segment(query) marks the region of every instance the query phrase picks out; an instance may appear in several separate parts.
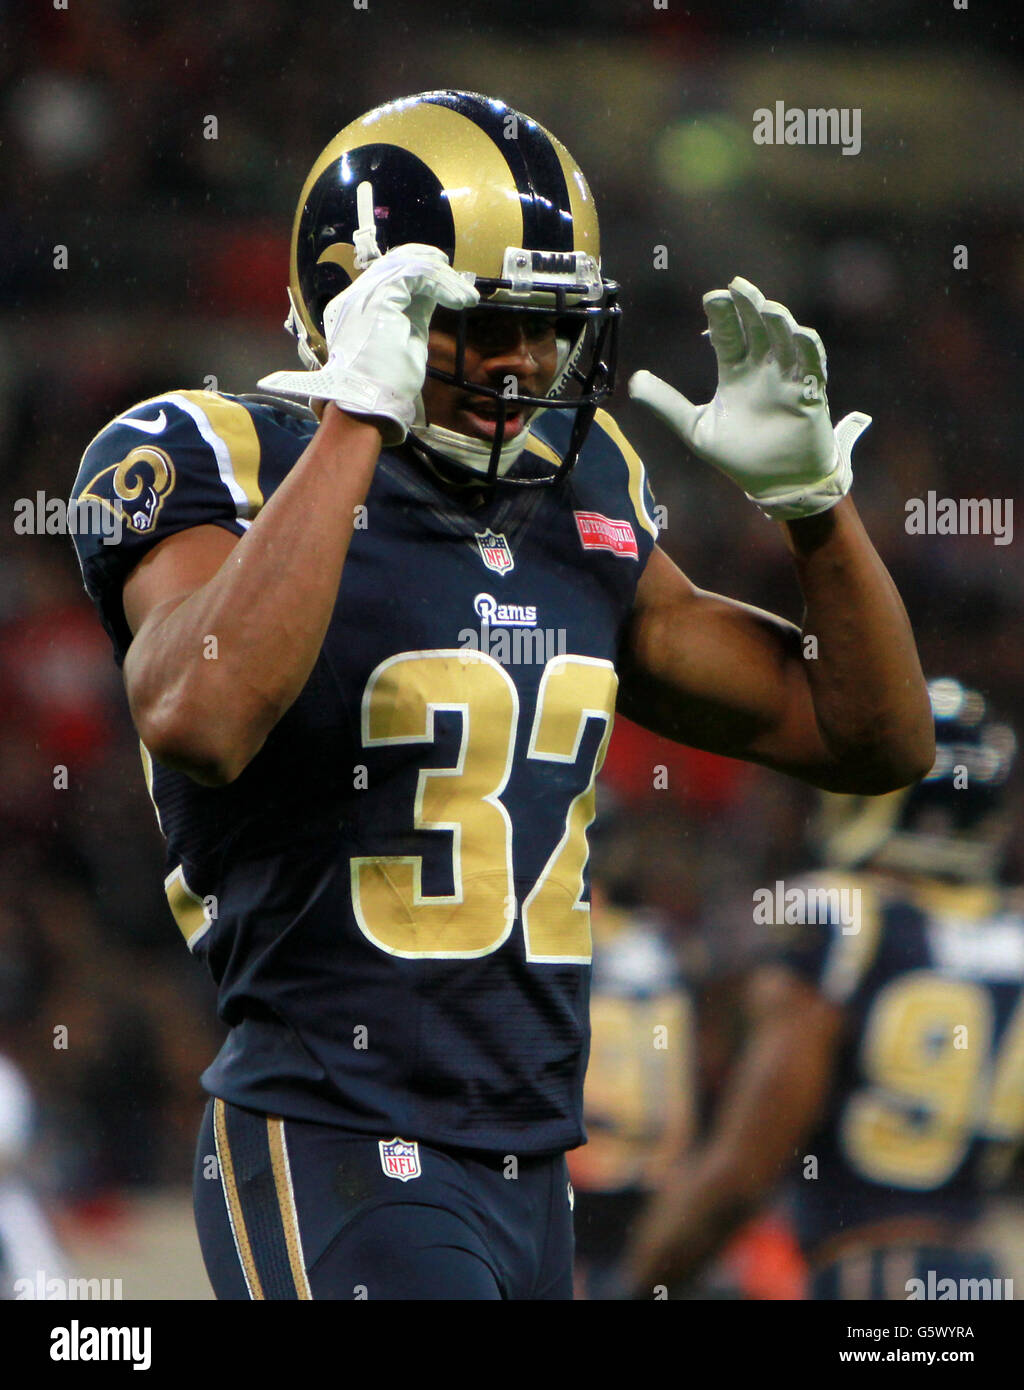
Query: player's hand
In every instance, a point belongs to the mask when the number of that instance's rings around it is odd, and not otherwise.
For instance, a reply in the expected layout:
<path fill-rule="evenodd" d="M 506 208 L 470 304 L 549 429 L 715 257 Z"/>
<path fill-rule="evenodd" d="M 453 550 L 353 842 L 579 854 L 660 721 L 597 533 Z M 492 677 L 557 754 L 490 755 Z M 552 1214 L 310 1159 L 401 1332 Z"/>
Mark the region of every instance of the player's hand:
<path fill-rule="evenodd" d="M 317 371 L 278 371 L 260 380 L 260 389 L 299 399 L 331 400 L 348 413 L 382 419 L 384 445 L 393 446 L 402 442 L 415 418 L 415 399 L 421 390 L 426 375 L 429 322 L 437 304 L 452 310 L 468 309 L 479 301 L 479 291 L 449 266 L 445 253 L 431 246 L 411 243 L 397 247 L 373 262 L 354 282 L 327 304 L 324 313 L 324 335 L 329 354 L 327 363 Z"/>
<path fill-rule="evenodd" d="M 860 412 L 849 413 L 833 430 L 826 395 L 826 353 L 817 332 L 797 325 L 784 305 L 767 300 L 749 281 L 736 277 L 727 290 L 713 290 L 702 299 L 709 324 L 708 333 L 718 361 L 719 381 L 713 401 L 699 407 L 647 370 L 636 373 L 629 382 L 630 396 L 642 401 L 681 436 L 694 453 L 732 478 L 767 515 L 786 520 L 813 515 L 834 506 L 849 490 L 852 482 L 851 449 L 872 418 Z"/>

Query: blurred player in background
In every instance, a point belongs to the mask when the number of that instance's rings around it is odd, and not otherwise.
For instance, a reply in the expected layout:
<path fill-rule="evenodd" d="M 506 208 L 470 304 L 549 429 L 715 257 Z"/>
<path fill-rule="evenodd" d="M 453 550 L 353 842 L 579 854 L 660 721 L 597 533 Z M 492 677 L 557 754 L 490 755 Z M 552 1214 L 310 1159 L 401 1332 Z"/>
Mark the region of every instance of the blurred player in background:
<path fill-rule="evenodd" d="M 739 1000 L 751 958 L 763 959 L 762 945 L 735 934 L 728 939 L 704 907 L 724 886 L 706 881 L 710 832 L 695 835 L 692 815 L 649 804 L 600 805 L 594 836 L 591 895 L 594 954 L 591 993 L 591 1046 L 584 1091 L 584 1116 L 589 1142 L 568 1156 L 575 1194 L 577 1297 L 596 1299 L 618 1296 L 623 1257 L 646 1209 L 673 1168 L 695 1147 L 737 1044 L 735 1032 L 742 1023 Z M 666 1286 L 665 1297 L 774 1299 L 800 1296 L 804 1267 L 784 1212 L 755 1213 L 696 1284 Z"/>
<path fill-rule="evenodd" d="M 856 912 L 837 911 L 833 895 L 828 924 L 767 927 L 789 937 L 775 962 L 752 973 L 747 994 L 750 1032 L 707 1139 L 667 1179 L 632 1241 L 625 1282 L 639 1298 L 667 1279 L 689 1280 L 789 1173 L 796 1228 L 809 1263 L 809 1296 L 817 1299 L 1008 1298 L 1001 1263 L 977 1233 L 986 1193 L 1006 1174 L 1024 1137 L 1024 902 L 1019 891 L 998 886 L 997 875 L 1011 829 L 1006 786 L 1017 748 L 1012 730 L 992 717 L 982 695 L 948 678 L 929 683 L 938 744 L 934 769 L 918 786 L 879 799 L 826 797 L 822 839 L 828 866 L 797 890 L 841 890 Z"/>
<path fill-rule="evenodd" d="M 829 788 L 875 793 L 912 781 L 932 759 L 926 694 L 905 610 L 849 499 L 851 447 L 869 418 L 856 413 L 831 426 L 821 339 L 743 279 L 704 297 L 720 379 L 715 401 L 699 408 L 646 372 L 631 387 L 678 435 L 784 525 L 819 654 L 805 661 L 800 630 L 768 613 L 696 589 L 658 547 L 643 465 L 601 404 L 613 389 L 618 287 L 603 276 L 592 194 L 568 150 L 523 113 L 474 93 L 436 92 L 391 102 L 347 126 L 319 156 L 303 189 L 293 231 L 290 323 L 307 369 L 264 378 L 271 400 L 178 390 L 127 409 L 88 445 L 74 491 L 83 574 L 122 664 L 152 793 L 168 843 L 167 892 L 189 945 L 209 962 L 231 1034 L 203 1081 L 211 1097 L 197 1155 L 195 1199 L 203 1252 L 216 1293 L 228 1298 L 569 1298 L 572 1239 L 565 1151 L 581 1143 L 590 950 L 586 831 L 615 708 L 679 742 L 754 761 Z M 559 649 L 514 659 L 511 639 L 530 627 Z"/>

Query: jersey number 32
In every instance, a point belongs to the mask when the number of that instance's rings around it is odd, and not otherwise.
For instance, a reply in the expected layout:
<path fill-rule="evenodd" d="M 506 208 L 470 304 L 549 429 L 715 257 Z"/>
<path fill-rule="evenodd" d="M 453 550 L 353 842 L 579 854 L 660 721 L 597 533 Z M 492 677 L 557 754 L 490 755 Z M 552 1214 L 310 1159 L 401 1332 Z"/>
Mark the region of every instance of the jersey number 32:
<path fill-rule="evenodd" d="M 406 958 L 473 958 L 493 953 L 508 937 L 517 916 L 512 822 L 501 797 L 511 773 L 520 715 L 519 693 L 509 674 L 488 653 L 464 649 L 406 652 L 385 660 L 371 675 L 362 699 L 361 728 L 363 747 L 434 742 L 434 713 L 454 710 L 462 716 L 461 746 L 455 767 L 420 769 L 413 807 L 415 829 L 451 832 L 453 893 L 444 896 L 423 893 L 421 855 L 355 856 L 351 861 L 352 902 L 357 924 L 369 940 L 387 953 Z M 590 907 L 581 901 L 587 849 L 586 831 L 594 817 L 594 782 L 606 754 L 618 681 L 610 661 L 575 655 L 559 655 L 547 662 L 541 677 L 526 757 L 542 761 L 575 765 L 588 720 L 602 719 L 605 728 L 585 787 L 568 803 L 560 837 L 520 909 L 528 961 L 583 964 L 591 960 Z"/>

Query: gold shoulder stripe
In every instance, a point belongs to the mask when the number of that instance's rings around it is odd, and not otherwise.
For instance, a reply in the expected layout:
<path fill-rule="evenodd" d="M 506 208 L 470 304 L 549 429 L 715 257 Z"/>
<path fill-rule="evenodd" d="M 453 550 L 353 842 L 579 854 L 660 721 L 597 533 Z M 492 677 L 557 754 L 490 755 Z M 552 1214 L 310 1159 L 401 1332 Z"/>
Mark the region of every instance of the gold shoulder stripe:
<path fill-rule="evenodd" d="M 645 475 L 644 466 L 638 454 L 629 442 L 616 422 L 605 410 L 597 409 L 594 421 L 608 436 L 621 452 L 627 467 L 629 480 L 629 494 L 638 523 L 656 540 L 658 536 L 657 526 L 647 511 L 643 493 L 643 483 Z"/>
<path fill-rule="evenodd" d="M 167 399 L 178 405 L 191 415 L 205 440 L 214 450 L 222 480 L 231 492 L 240 520 L 250 521 L 259 513 L 264 501 L 258 480 L 261 447 L 252 416 L 243 404 L 213 392 L 198 390 L 185 390 L 168 395 Z"/>

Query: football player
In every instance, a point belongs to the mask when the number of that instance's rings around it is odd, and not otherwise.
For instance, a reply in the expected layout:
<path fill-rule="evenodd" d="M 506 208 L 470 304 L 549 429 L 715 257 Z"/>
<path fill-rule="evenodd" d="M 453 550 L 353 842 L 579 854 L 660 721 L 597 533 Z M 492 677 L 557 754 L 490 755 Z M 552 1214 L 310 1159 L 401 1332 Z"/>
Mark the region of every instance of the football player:
<path fill-rule="evenodd" d="M 601 404 L 613 389 L 618 289 L 601 271 L 597 220 L 588 183 L 563 145 L 530 118 L 482 95 L 440 90 L 388 103 L 346 126 L 317 158 L 300 196 L 292 240 L 289 322 L 308 370 L 265 377 L 268 400 L 180 389 L 125 410 L 88 445 L 75 487 L 82 569 L 122 667 L 150 787 L 168 846 L 167 894 L 190 948 L 209 962 L 230 1036 L 203 1080 L 211 1098 L 197 1156 L 196 1213 L 213 1288 L 223 1298 L 569 1298 L 572 1236 L 564 1152 L 580 1143 L 590 949 L 586 840 L 595 783 L 616 708 L 677 740 L 760 762 L 825 786 L 875 794 L 909 782 L 932 762 L 926 694 L 904 609 L 848 498 L 851 444 L 868 417 L 830 423 L 820 340 L 742 279 L 705 299 L 721 380 L 714 403 L 698 408 L 646 373 L 632 387 L 693 447 L 785 525 L 820 655 L 805 663 L 797 627 L 695 587 L 658 548 L 643 465 Z"/>
<path fill-rule="evenodd" d="M 1024 912 L 1019 893 L 999 887 L 995 878 L 1010 829 L 1004 791 L 1017 746 L 1010 728 L 992 718 L 982 695 L 948 678 L 929 683 L 938 746 L 934 768 L 916 787 L 879 798 L 827 797 L 822 830 L 829 868 L 800 886 L 829 920 L 816 926 L 817 912 L 790 912 L 804 918 L 774 962 L 752 973 L 748 994 L 751 1029 L 708 1138 L 678 1166 L 649 1209 L 627 1258 L 627 1285 L 641 1298 L 668 1280 L 690 1278 L 789 1173 L 796 1229 L 809 1263 L 809 1297 L 821 1299 L 1009 1298 L 1000 1261 L 978 1231 L 986 1188 L 1006 1172 L 1024 1137 Z"/>

